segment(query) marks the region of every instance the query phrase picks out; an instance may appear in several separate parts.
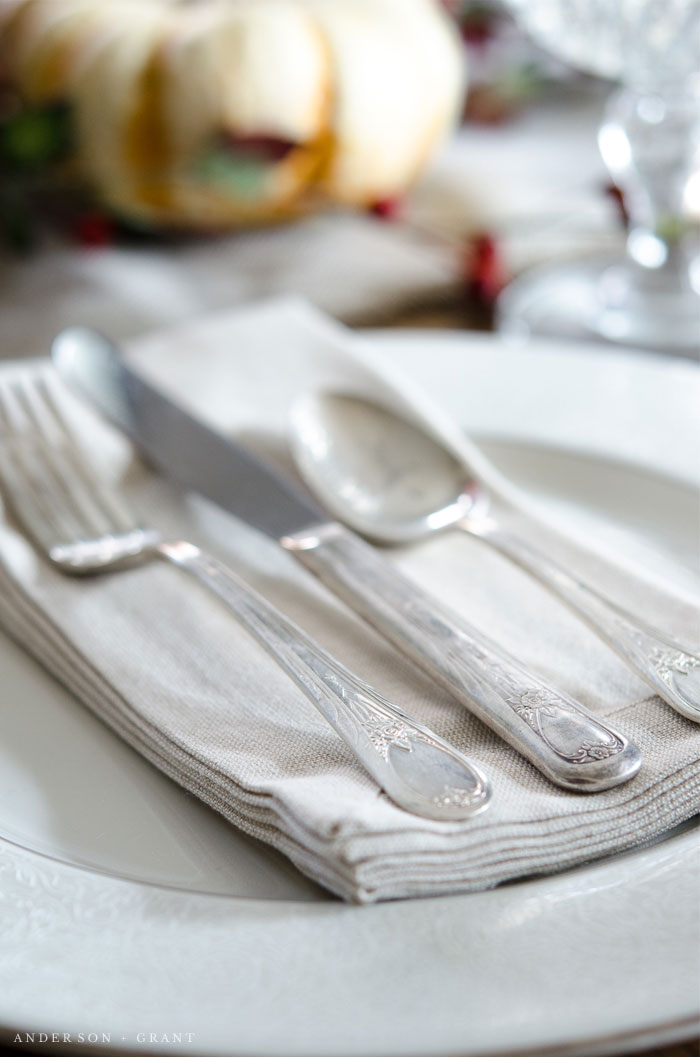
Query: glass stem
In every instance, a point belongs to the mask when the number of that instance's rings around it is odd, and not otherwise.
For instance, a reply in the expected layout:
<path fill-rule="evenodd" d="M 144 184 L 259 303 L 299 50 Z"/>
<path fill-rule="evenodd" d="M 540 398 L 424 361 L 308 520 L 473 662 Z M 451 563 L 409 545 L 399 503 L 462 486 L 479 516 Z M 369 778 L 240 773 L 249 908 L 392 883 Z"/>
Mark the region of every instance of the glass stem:
<path fill-rule="evenodd" d="M 647 90 L 625 87 L 614 92 L 608 103 L 599 134 L 599 145 L 604 160 L 616 184 L 622 190 L 629 219 L 627 247 L 629 261 L 637 275 L 652 272 L 657 286 L 666 276 L 669 284 L 677 289 L 690 288 L 689 272 L 692 261 L 700 252 L 698 241 L 698 222 L 700 218 L 700 202 L 695 204 L 696 216 L 692 216 L 693 174 L 700 142 L 700 101 L 688 94 Z M 700 187 L 694 195 L 700 197 Z"/>

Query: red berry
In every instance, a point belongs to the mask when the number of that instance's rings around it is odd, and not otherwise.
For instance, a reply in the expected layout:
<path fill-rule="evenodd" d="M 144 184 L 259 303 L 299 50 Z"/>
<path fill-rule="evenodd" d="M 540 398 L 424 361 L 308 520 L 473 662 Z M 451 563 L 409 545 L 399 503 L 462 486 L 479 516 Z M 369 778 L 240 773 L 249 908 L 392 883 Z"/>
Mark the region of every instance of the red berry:
<path fill-rule="evenodd" d="M 82 215 L 76 222 L 74 231 L 77 242 L 84 248 L 101 248 L 112 244 L 115 239 L 115 228 L 113 220 L 105 213 L 93 212 Z"/>
<path fill-rule="evenodd" d="M 620 221 L 625 229 L 628 228 L 630 219 L 623 191 L 616 185 L 611 183 L 606 186 L 605 191 L 606 195 L 611 199 L 615 207 Z"/>
<path fill-rule="evenodd" d="M 482 304 L 491 305 L 503 288 L 507 280 L 505 268 L 497 241 L 491 234 L 483 233 L 473 237 L 462 256 L 463 273 L 469 295 Z"/>
<path fill-rule="evenodd" d="M 380 219 L 391 221 L 399 219 L 401 216 L 403 208 L 403 199 L 399 196 L 378 200 L 369 207 L 369 211 Z"/>

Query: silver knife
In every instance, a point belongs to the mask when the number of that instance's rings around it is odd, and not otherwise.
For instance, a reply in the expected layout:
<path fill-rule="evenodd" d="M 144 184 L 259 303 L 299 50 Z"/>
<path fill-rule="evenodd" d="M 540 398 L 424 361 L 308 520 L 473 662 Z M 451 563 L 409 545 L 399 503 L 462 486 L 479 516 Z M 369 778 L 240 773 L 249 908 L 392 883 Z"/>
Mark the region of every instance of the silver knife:
<path fill-rule="evenodd" d="M 91 328 L 73 327 L 61 332 L 53 342 L 52 359 L 62 377 L 127 433 L 153 466 L 185 489 L 197 491 L 272 538 L 365 619 L 557 785 L 579 791 L 599 791 L 629 780 L 641 766 L 640 752 L 620 731 L 526 668 L 512 656 L 402 575 L 375 549 L 339 523 L 328 519 L 323 510 L 279 473 L 238 444 L 208 427 L 132 370 L 113 343 Z"/>

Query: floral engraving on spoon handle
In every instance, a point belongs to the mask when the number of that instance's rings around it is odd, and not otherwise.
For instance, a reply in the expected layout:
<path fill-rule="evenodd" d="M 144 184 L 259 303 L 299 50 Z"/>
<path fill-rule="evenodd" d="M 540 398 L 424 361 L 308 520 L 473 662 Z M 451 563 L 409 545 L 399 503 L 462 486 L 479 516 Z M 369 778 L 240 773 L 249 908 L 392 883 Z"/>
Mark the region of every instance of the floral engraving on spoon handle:
<path fill-rule="evenodd" d="M 700 658 L 687 651 L 663 632 L 642 623 L 637 617 L 601 595 L 593 588 L 570 574 L 548 555 L 504 529 L 491 519 L 467 520 L 460 525 L 462 529 L 483 539 L 528 572 L 559 597 L 672 707 L 687 718 L 700 723 Z"/>
<path fill-rule="evenodd" d="M 675 708 L 679 713 L 696 722 L 700 722 L 700 657 L 687 651 L 683 647 L 669 639 L 664 639 L 656 632 L 638 623 L 634 624 L 627 614 L 610 605 L 610 626 L 617 631 L 617 641 L 611 643 L 625 659 L 637 667 L 638 671 L 660 696 Z"/>
<path fill-rule="evenodd" d="M 679 647 L 671 646 L 666 647 L 654 644 L 650 645 L 642 632 L 634 636 L 634 642 L 641 650 L 645 650 L 652 668 L 661 686 L 655 688 L 660 691 L 662 685 L 665 690 L 662 694 L 667 700 L 674 700 L 677 711 L 696 722 L 700 720 L 700 657 L 690 654 Z"/>

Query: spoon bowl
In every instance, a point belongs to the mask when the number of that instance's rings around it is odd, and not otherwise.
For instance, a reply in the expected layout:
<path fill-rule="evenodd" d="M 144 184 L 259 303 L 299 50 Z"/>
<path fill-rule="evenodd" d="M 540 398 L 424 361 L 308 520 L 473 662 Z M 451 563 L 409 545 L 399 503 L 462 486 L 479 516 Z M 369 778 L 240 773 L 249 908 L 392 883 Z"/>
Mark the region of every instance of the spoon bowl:
<path fill-rule="evenodd" d="M 662 631 L 645 624 L 634 615 L 603 596 L 595 587 L 571 575 L 549 556 L 502 526 L 489 510 L 489 490 L 456 454 L 422 425 L 373 400 L 356 395 L 321 390 L 303 397 L 292 410 L 292 448 L 299 470 L 316 497 L 336 517 L 366 537 L 384 544 L 407 544 L 453 527 L 480 538 L 525 570 L 564 602 L 667 702 L 683 716 L 700 723 L 700 658 Z"/>
<path fill-rule="evenodd" d="M 365 537 L 384 544 L 410 543 L 461 524 L 465 519 L 483 516 L 489 507 L 489 494 L 450 451 L 421 429 L 382 405 L 353 395 L 324 391 L 305 395 L 292 409 L 292 447 L 295 461 L 309 487 L 329 511 Z"/>

